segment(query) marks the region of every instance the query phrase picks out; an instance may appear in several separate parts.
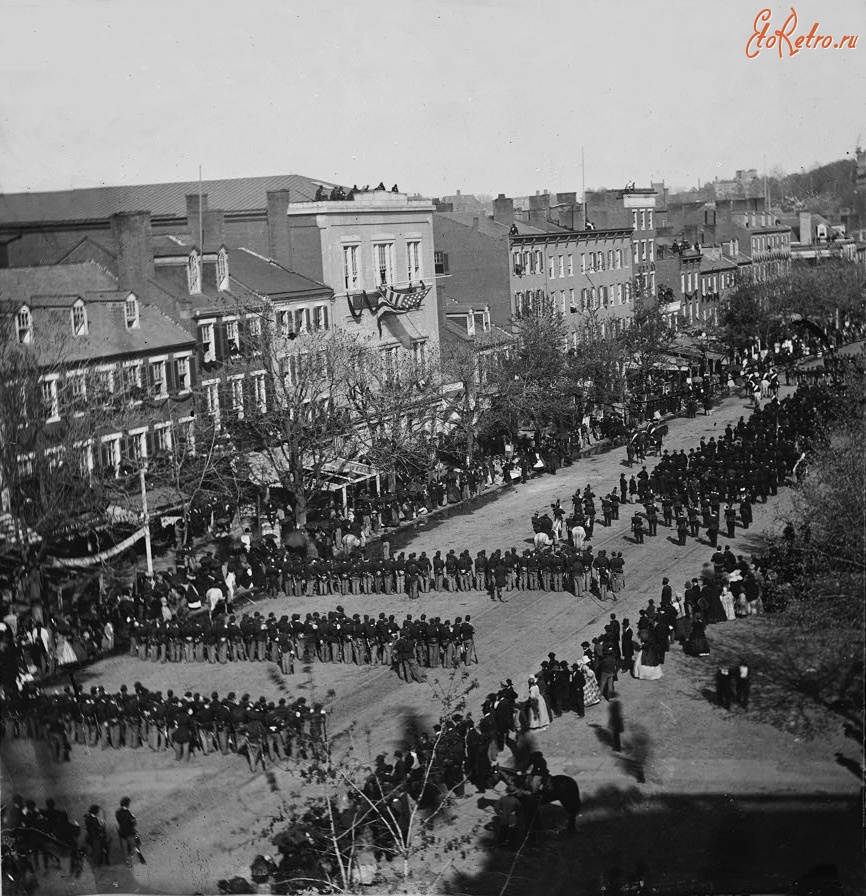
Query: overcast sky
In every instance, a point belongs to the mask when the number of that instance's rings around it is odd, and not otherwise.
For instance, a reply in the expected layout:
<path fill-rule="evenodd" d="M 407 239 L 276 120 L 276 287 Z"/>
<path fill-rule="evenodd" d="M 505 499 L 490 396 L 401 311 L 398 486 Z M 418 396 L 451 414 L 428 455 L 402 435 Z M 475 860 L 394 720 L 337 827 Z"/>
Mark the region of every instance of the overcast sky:
<path fill-rule="evenodd" d="M 0 191 L 44 190 L 96 185 L 197 179 L 200 164 L 206 179 L 296 172 L 349 185 L 380 182 L 428 195 L 467 192 L 520 194 L 581 189 L 581 147 L 585 147 L 587 188 L 663 179 L 673 187 L 733 175 L 734 169 L 780 165 L 786 172 L 852 155 L 856 142 L 866 143 L 866 3 L 862 0 L 793 0 L 799 21 L 796 34 L 806 34 L 816 20 L 832 36 L 863 33 L 856 50 L 803 50 L 792 59 L 767 50 L 751 61 L 745 55 L 756 14 L 766 5 L 773 11 L 772 31 L 790 14 L 790 0 L 777 4 L 731 0 L 226 0 L 55 0 L 48 2 L 0 0 Z"/>

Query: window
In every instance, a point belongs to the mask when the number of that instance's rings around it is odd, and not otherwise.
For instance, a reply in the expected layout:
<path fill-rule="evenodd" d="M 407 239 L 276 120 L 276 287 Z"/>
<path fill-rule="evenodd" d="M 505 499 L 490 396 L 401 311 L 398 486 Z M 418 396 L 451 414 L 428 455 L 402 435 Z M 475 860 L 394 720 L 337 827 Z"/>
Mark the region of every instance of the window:
<path fill-rule="evenodd" d="M 421 265 L 421 245 L 420 241 L 408 241 L 407 246 L 408 272 L 408 281 L 412 283 L 420 280 L 422 276 Z"/>
<path fill-rule="evenodd" d="M 219 401 L 218 382 L 210 382 L 203 385 L 207 412 L 215 421 L 219 421 L 220 410 Z"/>
<path fill-rule="evenodd" d="M 541 250 L 535 250 L 534 257 L 534 264 L 532 272 L 540 274 L 543 272 L 543 254 Z"/>
<path fill-rule="evenodd" d="M 174 360 L 175 372 L 175 379 L 176 387 L 178 392 L 184 392 L 190 390 L 189 365 L 189 358 L 178 358 Z"/>
<path fill-rule="evenodd" d="M 422 341 L 413 343 L 413 364 L 416 375 L 423 376 L 426 372 L 426 343 Z"/>
<path fill-rule="evenodd" d="M 615 255 L 615 269 L 621 269 L 623 264 L 623 254 L 622 249 L 617 249 Z"/>
<path fill-rule="evenodd" d="M 94 378 L 94 384 L 99 399 L 104 400 L 108 400 L 114 391 L 114 370 L 110 366 L 97 369 Z"/>
<path fill-rule="evenodd" d="M 590 308 L 594 308 L 598 307 L 597 300 L 598 302 L 597 292 L 595 287 L 591 287 L 590 292 Z"/>
<path fill-rule="evenodd" d="M 122 370 L 123 392 L 130 396 L 136 390 L 140 389 L 142 383 L 141 378 L 142 370 L 142 366 L 141 362 L 131 362 L 133 363 L 124 364 Z"/>
<path fill-rule="evenodd" d="M 310 308 L 298 308 L 294 310 L 293 319 L 293 329 L 295 333 L 299 333 L 308 332 L 310 329 Z"/>
<path fill-rule="evenodd" d="M 559 254 L 558 259 L 558 275 L 561 279 L 565 274 L 564 260 L 564 256 Z"/>
<path fill-rule="evenodd" d="M 360 288 L 359 246 L 355 245 L 348 245 L 343 247 L 344 275 L 344 283 L 346 291 L 353 291 Z"/>
<path fill-rule="evenodd" d="M 560 290 L 560 304 L 562 313 L 565 313 L 566 309 L 566 294 L 565 290 Z"/>
<path fill-rule="evenodd" d="M 257 374 L 253 376 L 254 396 L 256 407 L 259 413 L 265 413 L 267 409 L 266 383 L 264 374 Z"/>
<path fill-rule="evenodd" d="M 587 311 L 589 307 L 589 291 L 586 287 L 581 290 L 581 305 L 580 307 L 583 312 Z"/>
<path fill-rule="evenodd" d="M 645 231 L 646 227 L 646 210 L 641 208 L 640 213 L 640 229 Z"/>
<path fill-rule="evenodd" d="M 172 446 L 170 425 L 165 425 L 154 428 L 154 444 L 156 452 L 161 453 L 166 453 L 171 451 Z"/>
<path fill-rule="evenodd" d="M 569 288 L 569 304 L 570 310 L 576 310 L 575 299 L 575 292 L 574 288 Z"/>
<path fill-rule="evenodd" d="M 327 305 L 318 305 L 313 307 L 313 329 L 317 331 L 329 329 L 329 322 L 328 309 Z"/>
<path fill-rule="evenodd" d="M 148 369 L 148 379 L 150 394 L 154 397 L 164 397 L 167 395 L 166 372 L 166 366 L 165 361 L 156 361 L 150 363 Z"/>
<path fill-rule="evenodd" d="M 633 261 L 636 265 L 640 260 L 640 246 L 638 241 L 633 241 Z"/>
<path fill-rule="evenodd" d="M 205 323 L 198 326 L 198 341 L 202 357 L 203 363 L 212 363 L 216 360 L 214 334 L 214 327 L 212 323 Z"/>
<path fill-rule="evenodd" d="M 147 456 L 144 432 L 130 432 L 125 441 L 124 459 L 132 463 L 137 466 Z"/>
<path fill-rule="evenodd" d="M 595 272 L 595 252 L 589 252 L 588 255 L 588 269 L 587 267 L 588 272 Z"/>
<path fill-rule="evenodd" d="M 712 292 L 714 293 L 718 292 L 718 284 L 717 275 L 713 273 L 712 280 Z"/>
<path fill-rule="evenodd" d="M 605 286 L 601 286 L 600 291 L 601 303 L 602 307 L 608 307 L 608 288 Z"/>
<path fill-rule="evenodd" d="M 125 300 L 125 320 L 127 329 L 139 328 L 139 309 L 137 299 L 131 295 Z"/>
<path fill-rule="evenodd" d="M 567 274 L 569 277 L 573 276 L 574 272 L 573 258 L 573 254 L 569 253 L 567 257 Z"/>
<path fill-rule="evenodd" d="M 59 419 L 59 406 L 57 386 L 57 380 L 55 376 L 51 378 L 43 380 L 41 386 L 44 413 L 49 420 Z"/>
<path fill-rule="evenodd" d="M 225 320 L 226 332 L 226 339 L 229 356 L 236 356 L 240 355 L 240 345 L 239 326 L 237 320 Z"/>
<path fill-rule="evenodd" d="M 398 376 L 398 347 L 392 346 L 381 350 L 381 353 L 385 374 L 387 380 L 396 380 Z"/>
<path fill-rule="evenodd" d="M 235 413 L 238 419 L 242 419 L 244 410 L 244 382 L 242 378 L 236 378 L 231 381 L 231 393 L 232 409 Z"/>
<path fill-rule="evenodd" d="M 701 277 L 701 295 L 705 298 L 707 291 L 707 278 Z"/>
<path fill-rule="evenodd" d="M 513 272 L 517 275 L 524 273 L 524 268 L 522 262 L 521 252 L 517 251 L 512 254 L 513 262 Z M 436 250 L 434 253 L 434 263 L 437 275 L 446 271 L 440 269 L 439 257 L 445 254 Z"/>
<path fill-rule="evenodd" d="M 686 292 L 686 282 L 685 273 L 681 271 L 681 292 L 684 293 Z"/>
<path fill-rule="evenodd" d="M 523 261 L 523 267 L 524 273 L 530 272 L 531 273 L 535 273 L 535 269 L 534 265 L 532 252 L 524 250 L 522 255 Z"/>
<path fill-rule="evenodd" d="M 86 310 L 83 302 L 79 300 L 72 306 L 72 330 L 74 336 L 78 336 L 87 335 L 87 321 Z"/>
<path fill-rule="evenodd" d="M 580 258 L 580 269 L 581 273 L 586 273 L 587 269 L 586 253 L 581 253 Z"/>
<path fill-rule="evenodd" d="M 78 372 L 73 374 L 69 374 L 67 378 L 68 395 L 73 408 L 82 409 L 86 402 L 86 378 L 84 372 Z"/>
<path fill-rule="evenodd" d="M 201 274 L 200 259 L 197 252 L 192 252 L 189 257 L 187 268 L 188 284 L 188 291 L 190 295 L 200 294 L 201 290 Z"/>
<path fill-rule="evenodd" d="M 622 284 L 616 284 L 616 303 L 622 305 L 623 303 L 623 288 Z"/>
<path fill-rule="evenodd" d="M 30 311 L 27 306 L 22 306 L 19 310 L 16 316 L 16 323 L 19 344 L 29 344 L 32 340 L 32 320 Z"/>
<path fill-rule="evenodd" d="M 623 287 L 624 299 L 624 303 L 629 303 L 631 299 L 631 283 L 626 282 Z"/>
<path fill-rule="evenodd" d="M 374 263 L 374 267 L 376 274 L 376 286 L 392 284 L 394 280 L 393 269 L 393 243 L 378 243 L 373 245 Z"/>
<path fill-rule="evenodd" d="M 648 208 L 647 213 L 647 229 L 652 230 L 654 229 L 653 216 L 653 210 Z"/>
<path fill-rule="evenodd" d="M 218 290 L 223 291 L 228 290 L 229 286 L 228 257 L 225 249 L 221 249 L 217 258 L 217 286 Z"/>
<path fill-rule="evenodd" d="M 261 329 L 261 318 L 257 315 L 251 315 L 247 317 L 247 324 L 249 337 L 256 340 L 260 339 L 262 330 Z"/>
<path fill-rule="evenodd" d="M 100 463 L 102 467 L 108 470 L 113 470 L 116 474 L 121 461 L 120 452 L 120 444 L 121 438 L 119 434 L 105 437 L 101 440 L 100 447 Z"/>
<path fill-rule="evenodd" d="M 516 315 L 521 313 L 523 297 L 523 293 L 520 291 L 516 291 L 514 298 L 514 307 Z"/>
<path fill-rule="evenodd" d="M 633 230 L 638 230 L 638 212 L 636 209 L 632 211 Z"/>
<path fill-rule="evenodd" d="M 614 268 L 614 255 L 613 250 L 607 250 L 607 269 L 610 270 Z"/>
<path fill-rule="evenodd" d="M 555 259 L 553 255 L 549 256 L 548 273 L 549 278 L 555 278 Z"/>
<path fill-rule="evenodd" d="M 647 259 L 647 240 L 642 240 L 640 244 L 641 246 L 641 261 L 646 263 Z"/>
<path fill-rule="evenodd" d="M 598 251 L 596 255 L 596 269 L 599 271 L 605 271 L 604 256 L 604 251 Z"/>
<path fill-rule="evenodd" d="M 654 239 L 650 239 L 648 242 L 648 254 L 650 262 L 654 261 L 655 256 L 654 255 Z"/>

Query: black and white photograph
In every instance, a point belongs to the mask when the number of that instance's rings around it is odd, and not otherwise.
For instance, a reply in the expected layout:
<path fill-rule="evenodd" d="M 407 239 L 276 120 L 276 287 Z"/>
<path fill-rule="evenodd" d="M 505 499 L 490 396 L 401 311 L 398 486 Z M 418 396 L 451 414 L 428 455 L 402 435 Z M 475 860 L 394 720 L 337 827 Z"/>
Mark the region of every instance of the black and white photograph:
<path fill-rule="evenodd" d="M 863 0 L 691 0 L 249 0 L 0 0 L 0 892 L 14 896 L 293 894 L 508 896 L 861 896 L 864 879 L 864 654 L 866 647 L 866 9 Z"/>

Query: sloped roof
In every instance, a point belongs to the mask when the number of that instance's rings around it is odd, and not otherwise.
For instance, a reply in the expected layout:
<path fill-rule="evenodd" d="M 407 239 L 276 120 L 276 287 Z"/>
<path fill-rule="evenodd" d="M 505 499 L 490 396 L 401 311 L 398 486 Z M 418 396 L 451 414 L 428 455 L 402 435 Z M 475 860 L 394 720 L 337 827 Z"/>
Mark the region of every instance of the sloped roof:
<path fill-rule="evenodd" d="M 82 296 L 86 293 L 117 289 L 117 281 L 112 275 L 94 262 L 93 261 L 53 266 L 29 267 L 0 269 L 0 299 L 4 299 L 30 303 L 31 297 L 39 295 L 71 295 Z"/>
<path fill-rule="evenodd" d="M 702 255 L 701 260 L 700 268 L 702 272 L 707 272 L 736 269 L 737 265 L 731 261 L 723 257 L 718 259 L 714 259 L 706 255 Z"/>
<path fill-rule="evenodd" d="M 0 224 L 94 220 L 103 220 L 117 212 L 147 210 L 155 217 L 186 217 L 186 196 L 192 194 L 207 194 L 209 208 L 231 212 L 265 208 L 267 191 L 289 190 L 291 201 L 312 201 L 319 184 L 331 188 L 333 183 L 295 174 L 214 180 L 119 186 L 109 186 L 61 191 L 0 194 Z"/>
<path fill-rule="evenodd" d="M 270 296 L 283 295 L 297 296 L 334 294 L 330 287 L 288 269 L 273 260 L 267 259 L 243 247 L 229 247 L 229 267 L 230 279 L 257 293 Z"/>
<path fill-rule="evenodd" d="M 433 218 L 439 217 L 480 233 L 492 239 L 498 240 L 507 238 L 510 227 L 495 221 L 490 217 L 459 212 L 436 212 Z M 478 218 L 478 226 L 476 229 L 474 221 Z"/>
<path fill-rule="evenodd" d="M 220 309 L 228 313 L 234 313 L 240 307 L 250 303 L 259 304 L 261 296 L 266 296 L 302 300 L 310 298 L 332 298 L 333 292 L 329 287 L 289 270 L 274 262 L 246 249 L 227 247 L 229 267 L 229 290 L 219 290 L 216 285 L 215 263 L 206 261 L 202 264 L 201 293 L 189 295 L 186 266 L 174 265 L 169 266 L 157 265 L 155 269 L 155 281 L 164 290 L 173 296 L 189 301 L 195 310 Z"/>
<path fill-rule="evenodd" d="M 31 309 L 33 336 L 31 344 L 40 365 L 74 364 L 127 355 L 157 352 L 162 349 L 194 346 L 194 339 L 190 333 L 172 321 L 154 306 L 139 303 L 139 326 L 127 329 L 125 317 L 125 302 L 129 291 L 118 289 L 115 279 L 92 262 L 49 267 L 0 269 L 0 313 L 15 313 L 25 302 Z M 78 298 L 84 301 L 87 319 L 87 335 L 73 336 L 71 309 Z"/>

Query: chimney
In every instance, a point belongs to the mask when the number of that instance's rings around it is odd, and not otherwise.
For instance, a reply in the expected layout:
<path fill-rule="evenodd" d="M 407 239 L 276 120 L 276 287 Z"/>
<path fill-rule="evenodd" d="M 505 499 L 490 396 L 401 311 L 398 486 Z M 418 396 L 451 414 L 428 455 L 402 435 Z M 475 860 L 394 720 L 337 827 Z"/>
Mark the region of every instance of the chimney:
<path fill-rule="evenodd" d="M 218 251 L 225 241 L 225 215 L 223 211 L 213 210 L 215 211 L 205 211 L 203 215 L 203 223 L 204 245 L 201 250 L 211 252 Z"/>
<path fill-rule="evenodd" d="M 812 245 L 812 220 L 810 212 L 801 211 L 799 214 L 799 221 L 800 237 L 799 242 L 803 245 Z"/>
<path fill-rule="evenodd" d="M 151 216 L 149 211 L 118 212 L 110 216 L 111 229 L 117 249 L 117 272 L 120 289 L 134 291 L 138 297 L 147 300 L 150 294 L 149 283 L 154 277 L 154 266 L 152 242 Z"/>
<path fill-rule="evenodd" d="M 287 269 L 291 269 L 293 264 L 291 234 L 287 212 L 289 204 L 289 190 L 267 191 L 268 251 L 270 258 L 277 262 Z"/>
<path fill-rule="evenodd" d="M 203 250 L 203 247 L 199 245 L 202 241 L 200 231 L 200 216 L 202 220 L 208 208 L 208 199 L 207 194 L 202 193 L 201 198 L 198 193 L 185 195 L 186 205 L 187 227 L 194 244 Z"/>
<path fill-rule="evenodd" d="M 494 221 L 505 226 L 509 226 L 514 223 L 514 202 L 512 198 L 507 198 L 504 193 L 500 193 L 493 201 Z"/>
<path fill-rule="evenodd" d="M 546 220 L 548 215 L 550 198 L 548 193 L 542 194 L 538 194 L 529 197 L 529 223 L 534 226 L 542 226 Z"/>

